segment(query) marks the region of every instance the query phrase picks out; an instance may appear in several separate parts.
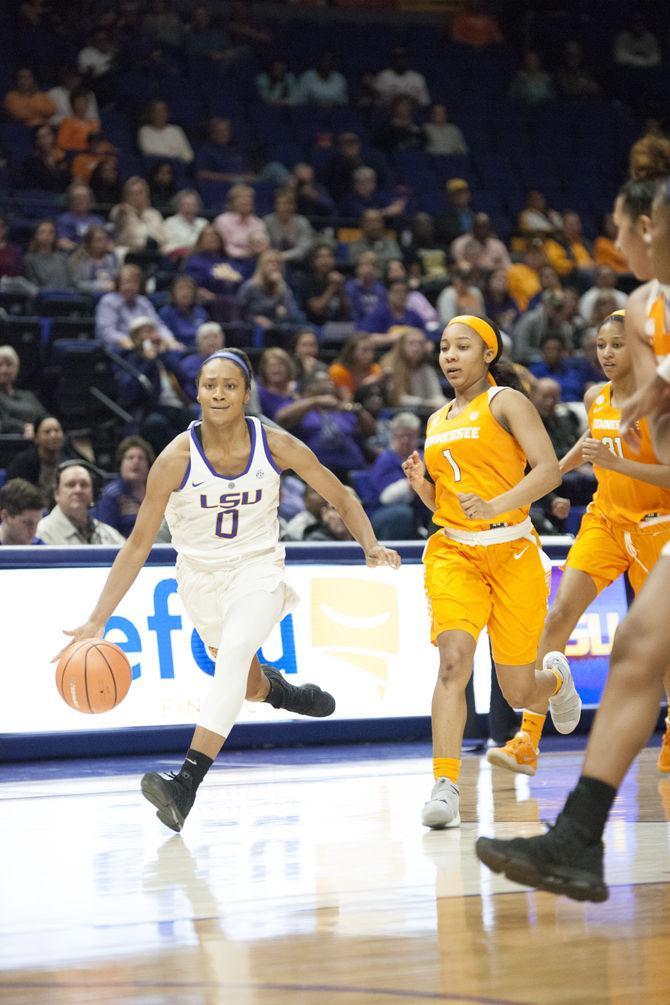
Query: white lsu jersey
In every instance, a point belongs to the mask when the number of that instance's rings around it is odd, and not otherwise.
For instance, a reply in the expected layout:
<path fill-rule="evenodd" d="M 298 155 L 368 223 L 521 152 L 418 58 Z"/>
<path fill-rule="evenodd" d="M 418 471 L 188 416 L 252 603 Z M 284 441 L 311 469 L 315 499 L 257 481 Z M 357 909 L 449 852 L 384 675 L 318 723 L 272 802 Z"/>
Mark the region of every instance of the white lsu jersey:
<path fill-rule="evenodd" d="M 201 437 L 201 422 L 192 422 L 189 428 L 190 459 L 181 486 L 171 494 L 165 514 L 175 550 L 190 566 L 206 571 L 238 565 L 244 560 L 267 556 L 270 560 L 284 559 L 284 548 L 279 543 L 278 509 L 281 473 L 272 460 L 263 426 L 257 418 L 247 417 L 251 446 L 247 467 L 239 475 L 228 477 L 217 473 L 206 458 Z"/>

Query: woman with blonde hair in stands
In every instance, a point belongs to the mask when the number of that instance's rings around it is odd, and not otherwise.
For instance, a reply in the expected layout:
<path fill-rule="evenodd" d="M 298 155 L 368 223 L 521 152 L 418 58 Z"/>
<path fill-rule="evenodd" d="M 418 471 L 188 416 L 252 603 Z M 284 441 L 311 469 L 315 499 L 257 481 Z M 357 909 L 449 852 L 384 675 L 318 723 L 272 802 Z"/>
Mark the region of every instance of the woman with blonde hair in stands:
<path fill-rule="evenodd" d="M 114 239 L 118 252 L 139 251 L 147 249 L 161 249 L 165 240 L 163 225 L 163 218 L 159 212 L 151 206 L 149 186 L 144 178 L 133 176 L 127 180 L 123 187 L 121 202 L 112 208 L 109 218 L 114 227 Z"/>
<path fill-rule="evenodd" d="M 392 349 L 383 356 L 380 363 L 388 378 L 390 404 L 397 408 L 413 408 L 435 410 L 441 408 L 446 402 L 435 367 L 429 361 L 432 351 L 432 345 L 421 330 L 407 327 L 402 333 Z"/>
<path fill-rule="evenodd" d="M 253 276 L 243 284 L 238 293 L 238 301 L 242 319 L 264 330 L 269 330 L 282 325 L 299 323 L 303 318 L 298 308 L 294 297 L 284 278 L 284 264 L 281 252 L 275 249 L 269 249 L 260 253 Z"/>
<path fill-rule="evenodd" d="M 374 336 L 366 332 L 358 332 L 350 336 L 345 343 L 340 354 L 335 362 L 330 365 L 329 372 L 330 377 L 337 388 L 343 400 L 352 401 L 355 393 L 361 385 L 378 382 L 383 378 L 383 372 L 381 366 L 374 361 L 375 351 Z"/>
<path fill-rule="evenodd" d="M 258 389 L 261 408 L 263 415 L 274 420 L 276 413 L 282 408 L 296 400 L 296 368 L 294 362 L 286 351 L 276 346 L 265 350 L 260 358 L 258 366 Z"/>

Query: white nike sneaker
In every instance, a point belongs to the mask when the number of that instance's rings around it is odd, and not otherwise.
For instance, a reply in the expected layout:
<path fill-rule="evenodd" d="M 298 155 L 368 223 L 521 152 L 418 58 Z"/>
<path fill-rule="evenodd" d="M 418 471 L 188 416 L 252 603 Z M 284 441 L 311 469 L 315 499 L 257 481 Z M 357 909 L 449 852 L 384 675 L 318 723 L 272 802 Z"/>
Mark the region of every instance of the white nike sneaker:
<path fill-rule="evenodd" d="M 554 726 L 559 733 L 564 734 L 571 733 L 579 723 L 582 704 L 581 699 L 575 687 L 569 664 L 564 654 L 557 652 L 550 652 L 543 658 L 543 670 L 556 670 L 563 676 L 563 682 L 559 690 L 549 701 L 549 708 Z"/>
<path fill-rule="evenodd" d="M 424 804 L 422 812 L 422 825 L 434 829 L 452 828 L 460 826 L 461 821 L 459 807 L 459 787 L 447 778 L 439 778 L 433 786 L 430 800 Z"/>

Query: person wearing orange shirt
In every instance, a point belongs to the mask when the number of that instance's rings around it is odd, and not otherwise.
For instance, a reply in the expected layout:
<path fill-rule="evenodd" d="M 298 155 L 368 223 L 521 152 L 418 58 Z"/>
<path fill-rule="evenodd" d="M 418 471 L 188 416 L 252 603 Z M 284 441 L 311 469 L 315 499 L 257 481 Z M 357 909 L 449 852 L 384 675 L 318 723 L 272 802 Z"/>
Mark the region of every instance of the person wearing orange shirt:
<path fill-rule="evenodd" d="M 383 379 L 384 375 L 381 366 L 374 361 L 375 349 L 375 344 L 373 336 L 366 332 L 352 334 L 345 344 L 338 358 L 329 368 L 330 377 L 340 392 L 343 399 L 348 401 L 352 400 L 357 389 L 362 385 L 377 382 Z"/>
<path fill-rule="evenodd" d="M 530 239 L 527 243 L 523 262 L 515 263 L 510 266 L 507 271 L 507 280 L 509 293 L 516 304 L 520 312 L 526 311 L 531 299 L 541 292 L 542 286 L 539 273 L 542 267 L 549 264 L 543 241 L 538 237 Z"/>
<path fill-rule="evenodd" d="M 57 111 L 57 107 L 47 93 L 38 90 L 32 70 L 27 67 L 21 67 L 16 74 L 16 86 L 5 95 L 4 104 L 5 110 L 11 118 L 28 126 L 35 127 L 49 123 L 52 117 Z"/>
<path fill-rule="evenodd" d="M 593 270 L 595 263 L 590 251 L 583 237 L 581 220 L 578 214 L 572 211 L 566 211 L 563 215 L 563 239 L 549 238 L 545 241 L 545 249 L 549 262 L 562 278 L 570 276 L 576 279 L 582 278 L 590 286 L 593 279 Z"/>
<path fill-rule="evenodd" d="M 561 653 L 548 653 L 539 671 L 535 665 L 546 612 L 550 566 L 529 517 L 530 505 L 559 485 L 558 461 L 536 408 L 519 389 L 512 365 L 498 362 L 503 347 L 500 333 L 492 322 L 469 314 L 453 318 L 441 334 L 439 364 L 456 397 L 428 419 L 424 449 L 425 463 L 415 451 L 402 466 L 411 486 L 430 511 L 439 530 L 428 540 L 424 553 L 425 587 L 431 614 L 431 640 L 439 649 L 440 665 L 432 705 L 434 787 L 422 813 L 422 824 L 435 830 L 460 825 L 458 776 L 466 714 L 465 688 L 471 675 L 476 645 L 482 629 L 487 626 L 497 675 L 504 697 L 514 707 L 528 708 L 548 699 L 555 723 L 561 732 L 570 732 L 578 723 L 581 707 L 567 661 Z"/>
<path fill-rule="evenodd" d="M 617 275 L 630 274 L 630 269 L 626 257 L 616 244 L 617 230 L 612 213 L 607 213 L 603 219 L 602 232 L 596 239 L 594 243 L 594 257 L 596 264 L 609 266 Z"/>
<path fill-rule="evenodd" d="M 88 139 L 91 134 L 100 134 L 100 121 L 88 117 L 89 93 L 84 90 L 74 91 L 71 97 L 72 115 L 67 117 L 61 122 L 57 136 L 57 144 L 63 151 L 85 151 L 88 147 Z"/>

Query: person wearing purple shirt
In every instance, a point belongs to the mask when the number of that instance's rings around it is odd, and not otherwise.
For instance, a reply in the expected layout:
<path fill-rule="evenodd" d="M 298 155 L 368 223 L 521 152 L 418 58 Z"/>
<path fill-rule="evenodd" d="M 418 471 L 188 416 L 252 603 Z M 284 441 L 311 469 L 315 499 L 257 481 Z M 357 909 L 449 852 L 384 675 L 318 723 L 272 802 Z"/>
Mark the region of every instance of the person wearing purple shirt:
<path fill-rule="evenodd" d="M 381 452 L 370 468 L 367 481 L 370 487 L 369 508 L 372 512 L 371 521 L 379 537 L 388 540 L 416 539 L 419 535 L 416 528 L 426 527 L 429 521 L 428 511 L 411 489 L 402 469 L 402 462 L 417 449 L 420 425 L 418 417 L 408 412 L 400 412 L 390 422 L 391 442 L 390 448 Z"/>
<path fill-rule="evenodd" d="M 271 347 L 264 351 L 258 363 L 258 390 L 262 414 L 273 421 L 278 411 L 296 401 L 295 386 L 296 368 L 289 354 L 284 350 L 278 347 Z"/>
<path fill-rule="evenodd" d="M 93 196 L 89 186 L 75 181 L 68 190 L 68 210 L 58 216 L 56 223 L 57 245 L 60 251 L 73 251 L 79 246 L 90 227 L 95 226 L 104 226 L 104 222 L 101 217 L 91 212 L 93 201 Z"/>
<path fill-rule="evenodd" d="M 353 171 L 353 183 L 352 190 L 343 196 L 337 209 L 341 217 L 359 219 L 366 210 L 377 209 L 381 211 L 384 218 L 401 216 L 407 204 L 407 199 L 403 197 L 394 199 L 377 189 L 377 174 L 371 167 L 362 166 Z"/>
<path fill-rule="evenodd" d="M 201 232 L 193 250 L 186 258 L 184 264 L 184 273 L 192 278 L 202 296 L 212 301 L 216 296 L 224 296 L 233 294 L 241 284 L 244 278 L 238 262 L 231 263 L 226 254 L 222 237 L 213 225 L 208 224 Z"/>
<path fill-rule="evenodd" d="M 403 280 L 395 280 L 388 286 L 387 302 L 378 306 L 362 323 L 363 329 L 372 333 L 386 334 L 393 326 L 409 326 L 425 331 L 425 323 L 419 314 L 407 307 L 407 300 L 409 293 L 409 284 Z"/>
<path fill-rule="evenodd" d="M 250 180 L 253 176 L 242 150 L 231 139 L 231 123 L 227 118 L 215 117 L 209 121 L 209 140 L 197 149 L 195 159 L 195 174 L 198 181 L 223 182 L 239 181 L 243 179 Z"/>
<path fill-rule="evenodd" d="M 368 251 L 361 254 L 356 261 L 355 272 L 355 278 L 349 279 L 345 284 L 345 291 L 351 303 L 352 311 L 352 317 L 355 323 L 360 324 L 375 310 L 387 302 L 387 290 L 379 280 L 380 271 L 376 253 Z"/>
<path fill-rule="evenodd" d="M 541 343 L 543 359 L 529 364 L 529 370 L 537 379 L 550 378 L 556 381 L 561 389 L 561 400 L 568 402 L 582 401 L 585 393 L 589 370 L 587 363 L 583 358 L 568 358 L 563 340 L 558 336 L 549 334 Z"/>
<path fill-rule="evenodd" d="M 194 346 L 197 329 L 208 320 L 208 314 L 202 306 L 196 302 L 197 287 L 192 277 L 181 275 L 174 280 L 171 292 L 171 302 L 159 310 L 159 316 L 165 325 L 170 329 L 177 340 L 185 346 Z"/>
<path fill-rule="evenodd" d="M 128 436 L 122 440 L 117 449 L 115 460 L 120 475 L 104 487 L 95 508 L 95 514 L 98 519 L 117 530 L 127 538 L 133 529 L 139 509 L 146 493 L 146 486 L 149 470 L 155 458 L 154 453 L 149 443 L 140 436 Z"/>

